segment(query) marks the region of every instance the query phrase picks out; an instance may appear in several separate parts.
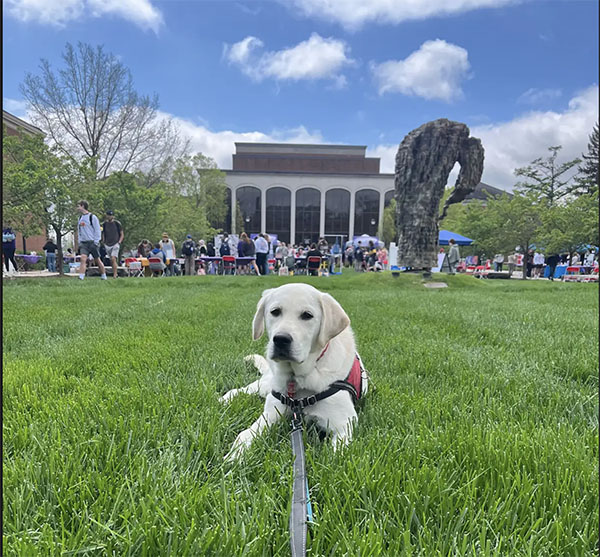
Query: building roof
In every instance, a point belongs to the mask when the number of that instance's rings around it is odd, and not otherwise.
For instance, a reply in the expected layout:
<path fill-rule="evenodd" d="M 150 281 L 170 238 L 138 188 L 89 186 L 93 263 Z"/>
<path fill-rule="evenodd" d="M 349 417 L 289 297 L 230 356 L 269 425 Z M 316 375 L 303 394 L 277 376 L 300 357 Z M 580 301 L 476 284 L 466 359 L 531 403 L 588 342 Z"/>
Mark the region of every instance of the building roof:
<path fill-rule="evenodd" d="M 38 134 L 41 135 L 46 135 L 41 129 L 10 113 L 3 109 L 3 124 L 9 128 L 15 130 L 23 130 L 28 133 L 34 135 Z"/>
<path fill-rule="evenodd" d="M 498 197 L 505 193 L 511 197 L 514 195 L 507 191 L 490 185 L 483 182 L 480 182 L 476 187 L 474 191 L 469 194 L 465 199 L 465 201 L 476 200 L 486 201 L 490 197 Z"/>

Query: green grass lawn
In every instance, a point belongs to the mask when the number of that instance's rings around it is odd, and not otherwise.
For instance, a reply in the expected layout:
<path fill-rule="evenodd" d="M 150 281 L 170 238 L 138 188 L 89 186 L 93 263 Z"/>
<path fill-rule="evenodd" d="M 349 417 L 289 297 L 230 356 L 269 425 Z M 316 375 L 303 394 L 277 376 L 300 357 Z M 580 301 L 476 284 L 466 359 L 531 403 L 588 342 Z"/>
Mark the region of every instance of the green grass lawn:
<path fill-rule="evenodd" d="M 306 436 L 307 466 L 316 523 L 309 530 L 309 555 L 343 556 L 416 555 L 579 556 L 596 554 L 598 533 L 598 285 L 478 280 L 466 276 L 444 277 L 450 287 L 442 290 L 424 289 L 418 276 L 358 275 L 351 273 L 332 278 L 210 277 L 108 280 L 45 279 L 4 281 L 3 300 L 3 505 L 4 555 L 86 555 L 261 556 L 289 554 L 288 520 L 292 481 L 289 425 L 285 420 L 255 442 L 240 465 L 224 465 L 223 458 L 237 434 L 260 414 L 263 402 L 258 396 L 239 395 L 227 408 L 220 405 L 218 396 L 257 378 L 243 356 L 264 350 L 265 340 L 251 341 L 251 321 L 262 289 L 302 279 L 333 295 L 349 313 L 360 352 L 376 388 L 361 404 L 355 439 L 345 451 L 336 453 L 309 428 Z"/>

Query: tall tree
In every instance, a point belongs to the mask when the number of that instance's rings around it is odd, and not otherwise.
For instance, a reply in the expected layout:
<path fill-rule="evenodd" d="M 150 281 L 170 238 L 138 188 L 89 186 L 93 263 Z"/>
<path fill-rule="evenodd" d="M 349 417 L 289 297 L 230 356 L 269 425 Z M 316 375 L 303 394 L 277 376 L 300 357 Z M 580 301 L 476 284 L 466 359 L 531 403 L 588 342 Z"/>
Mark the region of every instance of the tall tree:
<path fill-rule="evenodd" d="M 219 170 L 214 159 L 199 153 L 193 156 L 187 155 L 176 160 L 171 179 L 173 194 L 184 197 L 191 205 L 192 209 L 199 215 L 205 218 L 211 228 L 216 229 L 223 221 L 227 213 L 225 173 Z"/>
<path fill-rule="evenodd" d="M 62 240 L 65 235 L 72 230 L 76 217 L 76 202 L 85 190 L 86 183 L 93 180 L 93 173 L 89 166 L 59 155 L 48 147 L 40 136 L 5 136 L 3 140 L 5 159 L 3 167 L 3 193 L 10 201 L 8 218 L 15 218 L 15 215 L 26 215 L 29 223 L 36 226 L 38 230 L 43 227 L 54 231 L 58 248 L 58 262 L 59 274 L 63 274 L 63 261 Z"/>
<path fill-rule="evenodd" d="M 592 195 L 598 192 L 600 181 L 599 139 L 599 127 L 597 122 L 589 139 L 587 155 L 582 153 L 583 161 L 579 169 L 579 174 L 576 181 L 574 194 L 585 194 Z"/>
<path fill-rule="evenodd" d="M 600 241 L 599 236 L 598 221 L 599 217 L 598 192 L 594 192 L 589 195 L 581 195 L 564 206 L 556 206 L 548 209 L 542 216 L 543 228 L 541 240 L 546 249 L 546 253 L 559 253 L 568 252 L 570 257 L 574 252 L 579 251 L 587 244 L 598 246 Z"/>
<path fill-rule="evenodd" d="M 517 183 L 515 187 L 519 190 L 526 192 L 533 192 L 540 200 L 544 200 L 551 207 L 559 200 L 569 193 L 575 176 L 570 170 L 582 161 L 578 158 L 559 164 L 556 159 L 563 146 L 553 146 L 548 148 L 551 154 L 549 157 L 536 159 L 527 166 L 515 169 L 515 175 L 525 178 L 527 181 Z"/>
<path fill-rule="evenodd" d="M 538 240 L 541 234 L 543 213 L 548 209 L 546 203 L 540 202 L 536 192 L 523 192 L 515 191 L 512 198 L 506 195 L 488 201 L 486 212 L 487 216 L 494 225 L 495 232 L 503 241 L 502 247 L 508 251 L 518 245 L 522 246 L 524 254 L 523 269 L 523 279 L 526 279 L 527 251 L 532 243 Z"/>
<path fill-rule="evenodd" d="M 76 49 L 68 42 L 63 53 L 64 68 L 55 73 L 47 59 L 41 59 L 40 75 L 27 74 L 20 90 L 32 109 L 32 121 L 47 133 L 49 140 L 73 160 L 90 159 L 97 178 L 104 178 L 113 171 L 142 170 L 151 173 L 162 167 L 165 160 L 178 155 L 184 146 L 180 140 L 178 130 L 172 120 L 158 118 L 158 96 L 139 95 L 134 88 L 131 73 L 114 54 L 105 52 L 103 46 L 94 47 L 79 42 Z"/>
<path fill-rule="evenodd" d="M 84 196 L 91 204 L 93 210 L 102 222 L 102 216 L 108 210 L 114 211 L 115 217 L 122 224 L 124 235 L 123 248 L 130 249 L 135 249 L 142 239 L 148 239 L 155 243 L 160 237 L 166 222 L 172 219 L 167 212 L 166 202 L 167 197 L 161 184 L 148 188 L 143 184 L 146 177 L 126 172 L 115 172 L 100 182 L 94 182 Z"/>

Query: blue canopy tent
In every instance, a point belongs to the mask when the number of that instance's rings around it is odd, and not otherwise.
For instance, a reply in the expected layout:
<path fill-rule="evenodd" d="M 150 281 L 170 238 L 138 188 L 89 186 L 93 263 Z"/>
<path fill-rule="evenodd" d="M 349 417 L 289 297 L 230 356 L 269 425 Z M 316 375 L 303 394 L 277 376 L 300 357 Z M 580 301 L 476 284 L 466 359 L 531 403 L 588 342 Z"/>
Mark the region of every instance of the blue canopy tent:
<path fill-rule="evenodd" d="M 455 233 L 445 230 L 439 230 L 438 245 L 449 245 L 449 240 L 453 238 L 456 242 L 456 244 L 464 246 L 472 244 L 474 240 L 470 239 L 459 234 Z"/>

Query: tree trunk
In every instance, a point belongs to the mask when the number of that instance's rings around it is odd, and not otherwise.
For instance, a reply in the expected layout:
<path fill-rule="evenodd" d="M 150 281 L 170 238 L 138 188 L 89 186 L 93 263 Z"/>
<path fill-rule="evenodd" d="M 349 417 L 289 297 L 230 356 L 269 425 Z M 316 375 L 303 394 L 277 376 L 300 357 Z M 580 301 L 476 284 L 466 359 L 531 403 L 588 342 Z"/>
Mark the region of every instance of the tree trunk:
<path fill-rule="evenodd" d="M 57 260 L 57 264 L 59 269 L 59 276 L 62 277 L 64 276 L 63 259 L 62 239 L 62 235 L 59 230 L 55 229 L 56 235 L 56 241 L 58 252 Z"/>

